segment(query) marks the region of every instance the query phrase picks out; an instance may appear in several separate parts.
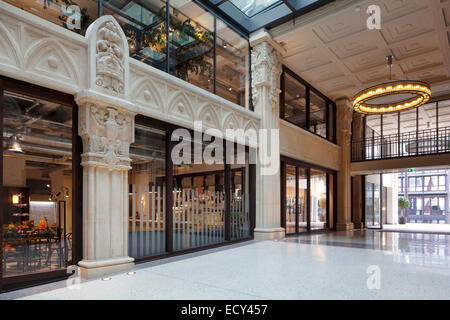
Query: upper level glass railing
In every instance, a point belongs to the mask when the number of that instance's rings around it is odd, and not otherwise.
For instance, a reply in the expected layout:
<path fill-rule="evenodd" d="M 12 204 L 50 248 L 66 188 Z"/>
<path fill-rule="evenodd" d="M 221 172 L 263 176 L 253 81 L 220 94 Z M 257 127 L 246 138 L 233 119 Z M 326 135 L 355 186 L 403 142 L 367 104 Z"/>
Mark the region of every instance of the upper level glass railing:
<path fill-rule="evenodd" d="M 129 52 L 131 57 L 166 72 L 248 109 L 252 109 L 250 102 L 250 87 L 249 44 L 247 39 L 236 32 L 220 19 L 190 0 L 99 0 L 6 0 L 6 2 L 77 33 L 84 35 L 89 25 L 101 15 L 113 15 L 121 26 L 128 40 Z"/>

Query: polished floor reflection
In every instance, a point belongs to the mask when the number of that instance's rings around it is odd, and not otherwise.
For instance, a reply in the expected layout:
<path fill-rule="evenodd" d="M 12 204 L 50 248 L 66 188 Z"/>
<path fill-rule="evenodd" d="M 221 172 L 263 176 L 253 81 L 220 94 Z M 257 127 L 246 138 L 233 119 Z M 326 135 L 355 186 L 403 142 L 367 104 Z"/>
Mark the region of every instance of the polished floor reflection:
<path fill-rule="evenodd" d="M 137 265 L 133 276 L 125 273 L 112 275 L 110 281 L 95 280 L 78 283 L 76 279 L 13 292 L 0 295 L 0 299 L 450 299 L 450 235 L 383 232 L 371 231 L 337 232 L 291 237 L 276 241 L 251 241 L 235 245 Z M 378 270 L 379 288 L 373 287 L 373 270 Z"/>

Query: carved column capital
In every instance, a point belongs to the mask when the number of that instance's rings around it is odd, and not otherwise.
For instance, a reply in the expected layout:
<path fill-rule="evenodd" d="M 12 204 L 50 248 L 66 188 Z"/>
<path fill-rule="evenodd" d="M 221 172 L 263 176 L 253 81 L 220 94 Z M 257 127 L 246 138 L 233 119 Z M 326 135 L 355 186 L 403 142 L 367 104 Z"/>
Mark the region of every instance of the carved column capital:
<path fill-rule="evenodd" d="M 337 111 L 338 121 L 341 124 L 341 128 L 346 131 L 351 132 L 351 126 L 353 115 L 353 108 L 351 103 L 349 99 L 345 98 L 340 99 L 336 100 Z"/>
<path fill-rule="evenodd" d="M 108 106 L 100 106 L 90 102 L 86 102 L 80 106 L 79 113 L 79 134 L 82 138 L 83 142 L 82 166 L 92 166 L 105 167 L 111 170 L 129 170 L 131 160 L 129 156 L 129 148 L 131 143 L 134 142 L 134 114 Z"/>
<path fill-rule="evenodd" d="M 262 86 L 266 86 L 268 89 L 269 101 L 273 109 L 278 107 L 278 102 L 280 90 L 279 86 L 280 84 L 280 77 L 282 70 L 281 60 L 277 51 L 268 41 L 263 41 L 253 46 L 251 55 L 252 63 L 251 67 L 252 71 L 252 93 L 253 103 L 256 107 L 261 97 L 262 93 Z"/>

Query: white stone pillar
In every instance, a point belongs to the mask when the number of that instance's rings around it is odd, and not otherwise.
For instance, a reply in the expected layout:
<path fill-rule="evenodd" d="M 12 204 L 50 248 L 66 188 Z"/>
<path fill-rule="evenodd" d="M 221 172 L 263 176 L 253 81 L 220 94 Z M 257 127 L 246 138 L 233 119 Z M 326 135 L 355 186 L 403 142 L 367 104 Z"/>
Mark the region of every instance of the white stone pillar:
<path fill-rule="evenodd" d="M 354 228 L 354 224 L 351 221 L 351 180 L 350 176 L 351 146 L 351 127 L 353 110 L 351 102 L 346 98 L 336 100 L 337 110 L 337 142 L 341 147 L 341 165 L 337 175 L 337 185 L 338 189 L 337 192 L 338 208 L 336 230 L 349 230 Z"/>
<path fill-rule="evenodd" d="M 283 228 L 280 225 L 281 220 L 280 211 L 280 155 L 279 132 L 279 103 L 281 64 L 277 50 L 275 48 L 276 44 L 271 38 L 267 31 L 262 29 L 254 33 L 250 36 L 250 44 L 252 48 L 251 56 L 252 80 L 252 94 L 254 109 L 256 113 L 260 114 L 262 118 L 260 128 L 267 131 L 267 143 L 263 143 L 259 139 L 258 160 L 256 168 L 256 225 L 254 231 L 254 235 L 255 239 L 268 239 L 283 238 L 285 233 Z M 270 157 L 270 162 L 266 163 L 260 162 L 264 155 Z"/>
<path fill-rule="evenodd" d="M 114 272 L 125 270 L 134 266 L 134 259 L 128 256 L 128 218 L 129 214 L 128 179 L 128 172 L 130 168 L 129 147 L 134 140 L 134 114 L 114 107 L 98 105 L 88 101 L 80 102 L 79 115 L 79 133 L 83 141 L 83 151 L 81 164 L 83 168 L 83 260 L 79 262 L 81 278 L 91 278 Z"/>
<path fill-rule="evenodd" d="M 107 15 L 99 18 L 90 25 L 86 33 L 88 41 L 88 67 L 87 88 L 77 94 L 76 101 L 79 106 L 79 133 L 83 141 L 82 165 L 83 169 L 83 259 L 79 264 L 81 278 L 92 278 L 133 267 L 134 259 L 128 256 L 128 227 L 129 207 L 128 172 L 130 168 L 129 146 L 134 140 L 134 113 L 128 110 L 129 78 L 128 47 L 127 39 L 117 21 L 111 16 Z"/>

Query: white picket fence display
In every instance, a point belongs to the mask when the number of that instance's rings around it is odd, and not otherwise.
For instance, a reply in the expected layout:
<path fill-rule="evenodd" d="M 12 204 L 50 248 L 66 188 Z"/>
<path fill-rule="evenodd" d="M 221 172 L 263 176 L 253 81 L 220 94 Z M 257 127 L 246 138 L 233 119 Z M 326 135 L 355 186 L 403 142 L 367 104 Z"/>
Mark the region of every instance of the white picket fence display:
<path fill-rule="evenodd" d="M 225 240 L 225 192 L 211 191 L 199 192 L 197 189 L 181 188 L 173 191 L 174 200 L 173 215 L 173 244 L 174 250 L 178 250 L 222 242 Z"/>
<path fill-rule="evenodd" d="M 165 188 L 161 186 L 152 186 L 149 190 L 148 186 L 137 185 L 132 185 L 131 201 L 131 205 L 129 250 L 129 254 L 133 257 L 144 257 L 164 253 L 165 251 L 165 234 L 166 230 L 165 217 Z"/>
<path fill-rule="evenodd" d="M 225 241 L 225 191 L 206 191 L 200 192 L 195 188 L 179 188 L 173 190 L 173 251 L 219 243 Z M 166 197 L 165 188 L 161 186 L 150 187 L 142 185 L 132 185 L 130 201 L 129 252 L 130 256 L 137 258 L 157 255 L 165 252 L 166 228 L 165 211 Z M 250 223 L 249 210 L 243 198 L 232 196 L 230 207 L 230 236 L 232 240 L 250 237 Z"/>

